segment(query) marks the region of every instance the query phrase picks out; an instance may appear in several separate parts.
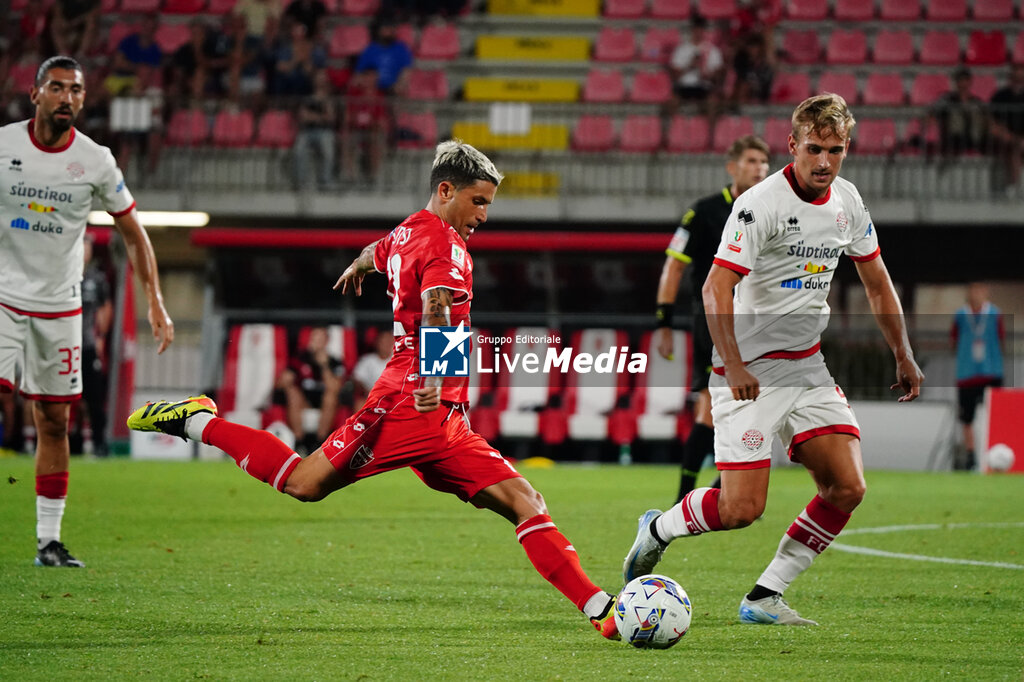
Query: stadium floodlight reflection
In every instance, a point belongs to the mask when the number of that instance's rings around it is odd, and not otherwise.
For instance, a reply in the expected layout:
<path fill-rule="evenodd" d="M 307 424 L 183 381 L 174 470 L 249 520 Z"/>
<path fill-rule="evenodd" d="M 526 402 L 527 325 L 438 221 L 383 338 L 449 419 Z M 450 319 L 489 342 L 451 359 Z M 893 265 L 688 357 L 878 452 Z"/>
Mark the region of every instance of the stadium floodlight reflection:
<path fill-rule="evenodd" d="M 146 227 L 204 227 L 209 223 L 210 215 L 205 212 L 163 211 L 139 211 L 138 214 L 141 224 Z M 91 211 L 88 217 L 88 224 L 96 226 L 111 226 L 115 223 L 113 217 L 105 211 Z"/>

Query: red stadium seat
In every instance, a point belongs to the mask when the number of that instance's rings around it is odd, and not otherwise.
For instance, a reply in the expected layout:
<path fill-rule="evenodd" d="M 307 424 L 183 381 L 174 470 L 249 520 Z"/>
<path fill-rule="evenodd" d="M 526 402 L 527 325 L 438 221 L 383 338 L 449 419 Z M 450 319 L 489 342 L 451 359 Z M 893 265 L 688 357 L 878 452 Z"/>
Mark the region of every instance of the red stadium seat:
<path fill-rule="evenodd" d="M 872 57 L 874 64 L 908 65 L 914 62 L 914 46 L 913 39 L 909 31 L 903 30 L 882 30 L 877 33 L 873 44 Z"/>
<path fill-rule="evenodd" d="M 418 113 L 406 112 L 399 113 L 396 118 L 396 130 L 400 132 L 397 136 L 396 146 L 400 149 L 415 149 L 432 148 L 437 144 L 438 136 L 438 128 L 435 113 L 427 111 Z"/>
<path fill-rule="evenodd" d="M 661 147 L 662 139 L 662 129 L 660 117 L 653 115 L 630 115 L 625 118 L 621 129 L 619 147 L 623 152 L 640 153 L 653 153 Z"/>
<path fill-rule="evenodd" d="M 258 122 L 255 143 L 256 147 L 281 148 L 289 148 L 293 146 L 296 135 L 296 123 L 293 116 L 289 111 L 281 110 L 268 110 L 262 114 Z"/>
<path fill-rule="evenodd" d="M 604 17 L 611 19 L 635 19 L 639 18 L 643 15 L 646 8 L 646 0 L 605 0 L 603 13 Z"/>
<path fill-rule="evenodd" d="M 449 95 L 449 86 L 445 70 L 430 70 L 411 68 L 408 72 L 406 98 L 417 100 L 446 100 Z"/>
<path fill-rule="evenodd" d="M 697 0 L 696 10 L 699 15 L 710 20 L 725 20 L 732 19 L 737 13 L 738 8 L 736 0 Z"/>
<path fill-rule="evenodd" d="M 341 13 L 350 16 L 370 17 L 376 14 L 380 5 L 379 0 L 342 0 L 341 5 Z"/>
<path fill-rule="evenodd" d="M 864 119 L 858 122 L 854 130 L 854 141 L 851 146 L 854 154 L 873 155 L 889 155 L 896 149 L 897 141 L 897 135 L 895 123 L 892 119 Z"/>
<path fill-rule="evenodd" d="M 629 101 L 634 103 L 657 104 L 668 102 L 672 96 L 672 90 L 671 81 L 666 71 L 649 72 L 645 71 L 639 71 L 634 74 L 629 93 Z"/>
<path fill-rule="evenodd" d="M 626 27 L 616 28 L 607 25 L 601 29 L 594 44 L 593 58 L 598 61 L 617 62 L 631 61 L 636 53 L 636 41 L 632 29 Z"/>
<path fill-rule="evenodd" d="M 962 22 L 966 20 L 967 14 L 967 0 L 927 0 L 927 4 L 925 8 L 925 18 L 931 21 L 946 22 Z"/>
<path fill-rule="evenodd" d="M 715 127 L 712 139 L 712 151 L 718 153 L 724 153 L 737 138 L 755 133 L 752 120 L 748 116 L 728 115 L 720 118 Z"/>
<path fill-rule="evenodd" d="M 971 93 L 986 102 L 988 102 L 999 87 L 995 74 L 989 73 L 976 73 L 972 75 Z"/>
<path fill-rule="evenodd" d="M 621 71 L 609 69 L 592 69 L 587 75 L 583 88 L 581 99 L 585 102 L 621 102 L 625 101 L 626 92 L 624 79 Z"/>
<path fill-rule="evenodd" d="M 881 0 L 879 15 L 879 19 L 883 21 L 915 21 L 921 18 L 921 10 L 919 0 Z"/>
<path fill-rule="evenodd" d="M 842 22 L 858 22 L 869 21 L 873 19 L 875 14 L 874 0 L 836 0 L 833 13 L 836 20 Z"/>
<path fill-rule="evenodd" d="M 397 24 L 396 31 L 396 37 L 398 41 L 402 42 L 411 49 L 416 45 L 416 31 L 414 26 L 408 22 Z"/>
<path fill-rule="evenodd" d="M 863 91 L 862 98 L 863 104 L 871 106 L 891 106 L 902 105 L 905 100 L 905 92 L 901 74 L 891 73 L 873 72 L 868 75 Z"/>
<path fill-rule="evenodd" d="M 770 147 L 774 155 L 780 155 L 785 156 L 788 152 L 788 137 L 791 133 L 792 127 L 791 119 L 779 117 L 771 117 L 765 120 L 762 138 Z"/>
<path fill-rule="evenodd" d="M 224 361 L 223 381 L 217 396 L 219 408 L 225 417 L 239 413 L 254 413 L 258 422 L 258 412 L 269 405 L 276 381 L 287 365 L 287 335 L 283 326 L 268 324 L 243 324 L 233 326 L 230 330 Z M 252 417 L 243 421 L 253 421 Z"/>
<path fill-rule="evenodd" d="M 162 11 L 166 14 L 195 14 L 203 11 L 206 4 L 206 0 L 164 0 Z"/>
<path fill-rule="evenodd" d="M 693 117 L 685 117 L 677 114 L 670 121 L 667 138 L 667 148 L 669 152 L 678 153 L 703 153 L 707 151 L 710 140 L 710 132 L 707 118 L 701 116 Z"/>
<path fill-rule="evenodd" d="M 329 56 L 335 58 L 347 58 L 359 55 L 369 44 L 371 39 L 368 27 L 364 24 L 343 24 L 337 26 L 331 35 L 328 45 Z"/>
<path fill-rule="evenodd" d="M 119 0 L 101 0 L 101 14 L 109 14 L 117 11 L 117 7 Z"/>
<path fill-rule="evenodd" d="M 327 67 L 326 71 L 332 87 L 339 91 L 341 91 L 345 89 L 352 75 L 351 69 L 344 67 Z"/>
<path fill-rule="evenodd" d="M 551 403 L 552 399 L 561 390 L 561 374 L 557 372 L 532 374 L 521 372 L 514 372 L 507 375 L 507 381 L 500 382 L 496 394 L 496 402 L 500 411 L 500 433 L 506 437 L 534 437 L 541 434 L 541 421 L 539 414 Z M 560 343 L 549 344 L 546 340 L 559 337 L 554 330 L 540 327 L 521 327 L 509 330 L 504 336 L 514 340 L 502 346 L 501 352 L 509 357 L 516 355 L 520 357 L 530 352 L 541 358 L 545 357 L 549 347 L 560 350 Z M 557 437 L 548 434 L 548 440 L 558 441 Z M 537 342 L 526 342 L 526 339 L 541 339 Z M 517 343 L 516 338 L 525 340 Z"/>
<path fill-rule="evenodd" d="M 972 7 L 972 16 L 975 21 L 1002 22 L 1012 21 L 1014 17 L 1014 4 L 1013 0 L 973 0 Z"/>
<path fill-rule="evenodd" d="M 107 35 L 107 52 L 111 53 L 115 52 L 121 41 L 126 37 L 138 31 L 138 26 L 121 21 L 117 21 L 111 25 Z"/>
<path fill-rule="evenodd" d="M 195 146 L 205 143 L 210 135 L 210 125 L 206 114 L 198 109 L 178 109 L 171 117 L 167 131 L 167 144 L 171 146 Z"/>
<path fill-rule="evenodd" d="M 151 13 L 158 12 L 160 8 L 160 0 L 121 0 L 120 12 L 124 14 Z"/>
<path fill-rule="evenodd" d="M 459 34 L 454 24 L 448 23 L 440 25 L 431 23 L 424 27 L 416 51 L 416 58 L 426 60 L 453 60 L 460 54 L 460 45 Z"/>
<path fill-rule="evenodd" d="M 866 35 L 861 30 L 844 30 L 840 29 L 833 32 L 827 42 L 826 53 L 826 62 L 830 64 L 849 64 L 858 65 L 866 62 L 868 49 Z"/>
<path fill-rule="evenodd" d="M 954 65 L 960 63 L 960 45 L 958 33 L 951 31 L 929 31 L 923 36 L 920 49 L 920 63 L 928 65 Z"/>
<path fill-rule="evenodd" d="M 38 68 L 38 64 L 32 63 L 16 63 L 10 67 L 8 75 L 8 81 L 14 94 L 27 96 L 35 84 L 35 79 Z"/>
<path fill-rule="evenodd" d="M 786 9 L 786 18 L 799 21 L 819 21 L 823 20 L 827 17 L 829 8 L 827 0 L 790 0 Z"/>
<path fill-rule="evenodd" d="M 650 11 L 650 16 L 655 19 L 672 20 L 685 20 L 689 18 L 691 13 L 691 8 L 689 0 L 652 0 Z"/>
<path fill-rule="evenodd" d="M 637 385 L 633 391 L 633 407 L 637 420 L 637 434 L 641 439 L 666 440 L 680 439 L 680 418 L 687 413 L 687 398 L 692 381 L 689 374 L 692 363 L 688 360 L 692 355 L 690 334 L 676 329 L 673 333 L 673 345 L 676 350 L 675 360 L 664 359 L 657 350 L 657 335 L 652 332 L 644 333 L 639 350 L 646 353 L 648 358 L 647 371 L 638 378 Z"/>
<path fill-rule="evenodd" d="M 173 53 L 182 46 L 189 42 L 191 30 L 187 23 L 161 23 L 156 30 L 154 38 L 165 56 Z"/>
<path fill-rule="evenodd" d="M 207 12 L 211 14 L 222 15 L 232 12 L 238 0 L 209 0 L 207 7 Z"/>
<path fill-rule="evenodd" d="M 1013 64 L 1024 64 L 1024 30 L 1017 34 L 1017 35 L 1015 40 L 1011 57 Z"/>
<path fill-rule="evenodd" d="M 948 74 L 921 73 L 916 75 L 912 83 L 910 93 L 910 105 L 930 105 L 952 88 Z"/>
<path fill-rule="evenodd" d="M 595 372 L 580 372 L 570 371 L 567 377 L 564 412 L 567 418 L 568 435 L 575 440 L 602 440 L 608 437 L 608 415 L 613 412 L 629 390 L 629 375 L 625 373 L 604 374 Z M 628 347 L 628 336 L 624 331 L 606 328 L 580 330 L 572 335 L 571 347 L 578 353 L 587 353 L 595 357 L 614 348 Z"/>
<path fill-rule="evenodd" d="M 966 63 L 970 65 L 1000 65 L 1006 62 L 1007 53 L 1005 36 L 1001 29 L 991 31 L 971 31 L 966 51 Z"/>
<path fill-rule="evenodd" d="M 573 130 L 572 137 L 572 146 L 574 150 L 584 152 L 602 152 L 610 150 L 614 146 L 615 140 L 614 122 L 611 116 L 585 114 L 579 118 Z"/>
<path fill-rule="evenodd" d="M 795 30 L 789 30 L 784 35 L 782 48 L 787 61 L 798 64 L 816 64 L 820 62 L 821 54 L 821 49 L 818 39 L 818 31 L 814 30 L 799 31 Z"/>
<path fill-rule="evenodd" d="M 777 73 L 772 83 L 770 102 L 776 104 L 798 104 L 811 95 L 810 79 L 807 73 L 790 71 Z"/>
<path fill-rule="evenodd" d="M 667 62 L 680 41 L 679 31 L 674 27 L 652 27 L 647 30 L 641 39 L 640 50 L 640 59 L 650 62 Z"/>
<path fill-rule="evenodd" d="M 212 135 L 212 144 L 219 147 L 248 147 L 254 137 L 254 117 L 251 111 L 230 111 L 226 110 L 218 113 L 214 120 Z"/>
<path fill-rule="evenodd" d="M 816 91 L 819 93 L 831 92 L 842 96 L 848 103 L 852 105 L 857 103 L 859 99 L 859 93 L 856 74 L 849 72 L 844 72 L 826 71 L 819 78 Z"/>
<path fill-rule="evenodd" d="M 902 141 L 902 150 L 907 152 L 935 150 L 938 146 L 940 138 L 938 123 L 934 118 L 928 117 L 922 131 L 922 121 L 916 118 L 909 121 L 905 130 Z"/>

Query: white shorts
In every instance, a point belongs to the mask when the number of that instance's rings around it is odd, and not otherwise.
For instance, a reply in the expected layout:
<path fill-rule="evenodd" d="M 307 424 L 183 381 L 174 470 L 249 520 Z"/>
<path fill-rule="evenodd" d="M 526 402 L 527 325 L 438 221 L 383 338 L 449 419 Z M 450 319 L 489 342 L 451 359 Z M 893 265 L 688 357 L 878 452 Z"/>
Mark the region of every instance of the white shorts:
<path fill-rule="evenodd" d="M 712 405 L 712 415 L 715 431 L 715 459 L 718 470 L 754 469 L 770 467 L 772 440 L 777 435 L 793 460 L 793 447 L 816 436 L 838 433 L 847 434 L 859 438 L 859 425 L 841 389 L 828 373 L 821 355 L 800 360 L 756 360 L 747 367 L 762 383 L 757 400 L 736 401 L 722 377 L 714 375 L 709 389 Z"/>
<path fill-rule="evenodd" d="M 0 304 L 0 390 L 11 390 L 20 385 L 20 392 L 27 398 L 51 402 L 64 402 L 78 400 L 82 390 L 81 362 L 82 316 L 80 311 L 70 315 L 44 317 L 40 314 L 25 314 Z"/>

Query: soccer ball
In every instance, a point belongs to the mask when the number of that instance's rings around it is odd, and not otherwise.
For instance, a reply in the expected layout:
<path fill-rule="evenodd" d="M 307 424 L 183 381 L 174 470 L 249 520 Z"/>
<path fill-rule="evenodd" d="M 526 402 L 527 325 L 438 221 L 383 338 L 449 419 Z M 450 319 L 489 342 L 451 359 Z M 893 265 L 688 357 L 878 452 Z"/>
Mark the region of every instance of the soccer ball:
<path fill-rule="evenodd" d="M 988 468 L 994 471 L 1003 472 L 1010 470 L 1013 466 L 1015 461 L 1015 453 L 1011 447 L 1003 443 L 999 443 L 992 446 L 987 453 L 987 462 Z"/>
<path fill-rule="evenodd" d="M 616 625 L 623 640 L 634 647 L 643 648 L 665 649 L 672 646 L 685 635 L 690 626 L 692 609 L 689 597 L 679 584 L 665 576 L 652 574 L 636 578 L 628 583 L 618 595 L 614 603 Z"/>

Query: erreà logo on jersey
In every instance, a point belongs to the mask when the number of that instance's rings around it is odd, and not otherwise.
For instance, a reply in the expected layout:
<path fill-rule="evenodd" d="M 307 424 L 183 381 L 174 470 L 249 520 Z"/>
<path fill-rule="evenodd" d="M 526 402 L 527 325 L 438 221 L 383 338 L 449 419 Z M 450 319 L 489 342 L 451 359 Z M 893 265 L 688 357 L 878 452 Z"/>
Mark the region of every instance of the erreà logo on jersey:
<path fill-rule="evenodd" d="M 469 377 L 470 331 L 462 321 L 458 327 L 442 326 L 421 326 L 419 332 L 419 375 L 425 377 Z"/>

